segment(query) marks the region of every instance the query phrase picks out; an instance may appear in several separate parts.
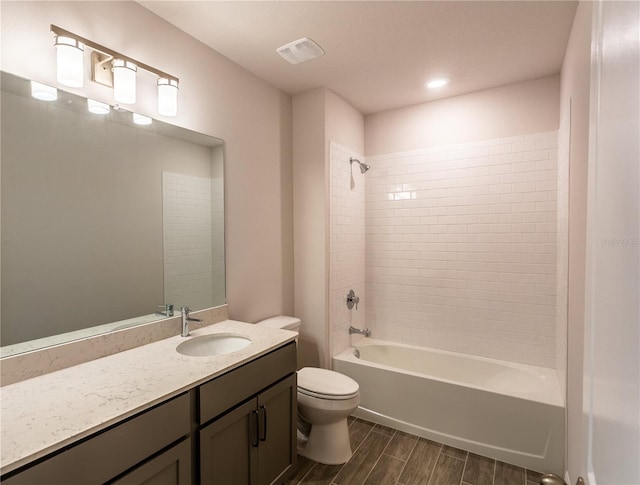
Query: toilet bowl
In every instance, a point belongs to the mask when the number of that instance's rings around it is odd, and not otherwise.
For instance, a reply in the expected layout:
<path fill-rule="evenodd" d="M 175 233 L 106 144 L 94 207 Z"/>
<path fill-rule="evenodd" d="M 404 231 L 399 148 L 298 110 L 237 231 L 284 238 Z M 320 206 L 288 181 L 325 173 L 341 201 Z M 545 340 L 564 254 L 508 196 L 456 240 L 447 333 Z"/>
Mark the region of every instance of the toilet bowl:
<path fill-rule="evenodd" d="M 306 367 L 298 370 L 298 411 L 303 420 L 311 424 L 307 442 L 299 447 L 298 454 L 317 462 L 327 464 L 342 464 L 349 460 L 352 455 L 348 431 L 347 417 L 356 409 L 360 402 L 359 386 L 356 381 L 342 374 L 329 370 L 317 368 Z"/>
<path fill-rule="evenodd" d="M 308 431 L 307 440 L 298 440 L 298 454 L 316 462 L 332 465 L 346 463 L 352 456 L 348 431 L 347 417 L 356 409 L 360 402 L 359 384 L 349 377 L 334 371 L 318 368 L 306 367 L 299 370 L 297 374 L 298 385 L 297 394 L 299 418 L 303 421 L 302 425 L 304 434 Z M 298 331 L 302 322 L 295 317 L 277 316 L 257 323 L 276 328 Z"/>

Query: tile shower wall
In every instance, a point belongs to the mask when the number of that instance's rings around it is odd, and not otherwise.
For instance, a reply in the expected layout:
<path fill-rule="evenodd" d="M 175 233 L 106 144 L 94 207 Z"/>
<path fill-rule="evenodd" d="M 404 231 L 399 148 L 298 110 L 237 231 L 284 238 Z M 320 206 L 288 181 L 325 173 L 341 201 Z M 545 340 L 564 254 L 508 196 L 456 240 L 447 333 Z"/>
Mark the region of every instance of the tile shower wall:
<path fill-rule="evenodd" d="M 211 232 L 212 222 L 212 179 L 167 172 L 163 172 L 163 222 L 164 286 L 165 302 L 173 304 L 178 308 L 183 305 L 195 309 L 210 308 L 213 291 L 212 259 L 213 253 Z"/>
<path fill-rule="evenodd" d="M 556 356 L 556 247 L 557 131 L 367 158 L 371 167 L 366 180 L 366 320 L 377 338 L 554 368 Z"/>
<path fill-rule="evenodd" d="M 365 161 L 363 157 L 338 144 L 330 142 L 330 182 L 329 192 L 330 206 L 329 210 L 330 248 L 329 292 L 330 306 L 329 314 L 331 334 L 331 352 L 334 356 L 362 337 L 357 335 L 350 336 L 347 331 L 350 325 L 361 328 L 366 327 L 365 318 L 365 179 L 369 174 L 363 175 L 356 164 L 352 167 L 349 162 L 350 156 Z M 346 296 L 351 288 L 360 298 L 359 308 L 347 309 Z"/>
<path fill-rule="evenodd" d="M 224 241 L 225 234 L 224 219 L 224 185 L 223 176 L 221 175 L 212 177 L 211 182 L 211 197 L 212 211 L 211 215 L 212 229 L 211 241 L 212 247 L 212 263 L 213 305 L 223 305 L 226 301 L 225 272 L 225 264 Z"/>

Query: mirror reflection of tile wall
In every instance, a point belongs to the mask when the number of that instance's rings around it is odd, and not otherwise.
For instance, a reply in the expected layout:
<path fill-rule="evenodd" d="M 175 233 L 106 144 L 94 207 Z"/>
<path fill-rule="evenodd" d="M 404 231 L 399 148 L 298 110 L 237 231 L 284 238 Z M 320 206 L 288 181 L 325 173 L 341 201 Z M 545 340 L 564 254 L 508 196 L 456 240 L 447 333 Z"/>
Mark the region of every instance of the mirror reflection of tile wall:
<path fill-rule="evenodd" d="M 213 293 L 213 275 L 211 271 L 213 257 L 212 242 L 212 182 L 210 178 L 191 176 L 163 171 L 163 221 L 164 261 L 164 293 L 166 303 L 178 302 L 190 308 L 201 308 L 209 302 Z"/>

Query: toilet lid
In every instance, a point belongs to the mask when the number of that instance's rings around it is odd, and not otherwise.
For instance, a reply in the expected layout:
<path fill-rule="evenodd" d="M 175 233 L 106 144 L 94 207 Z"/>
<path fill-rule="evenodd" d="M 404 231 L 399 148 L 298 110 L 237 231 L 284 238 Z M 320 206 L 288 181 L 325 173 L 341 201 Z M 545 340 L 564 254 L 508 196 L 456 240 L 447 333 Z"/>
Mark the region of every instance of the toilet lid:
<path fill-rule="evenodd" d="M 353 397 L 359 393 L 359 386 L 357 382 L 349 377 L 334 371 L 318 368 L 306 367 L 299 370 L 297 374 L 298 378 L 297 386 L 299 391 L 310 396 L 328 399 L 347 399 Z"/>

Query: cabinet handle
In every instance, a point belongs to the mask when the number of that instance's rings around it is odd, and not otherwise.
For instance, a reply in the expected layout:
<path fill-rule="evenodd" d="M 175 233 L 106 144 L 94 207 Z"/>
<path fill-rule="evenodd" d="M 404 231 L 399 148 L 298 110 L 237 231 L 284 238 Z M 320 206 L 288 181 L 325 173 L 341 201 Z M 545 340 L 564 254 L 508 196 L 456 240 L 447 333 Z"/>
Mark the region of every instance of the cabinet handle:
<path fill-rule="evenodd" d="M 253 409 L 252 414 L 252 416 L 256 419 L 252 419 L 250 423 L 252 423 L 252 428 L 254 429 L 250 429 L 250 435 L 252 435 L 255 437 L 255 441 L 251 442 L 253 447 L 258 447 L 259 443 L 259 412 Z"/>
<path fill-rule="evenodd" d="M 260 410 L 263 417 L 263 430 L 260 436 L 260 441 L 266 441 L 267 433 L 267 411 L 266 406 L 262 405 L 264 406 L 260 406 Z"/>

